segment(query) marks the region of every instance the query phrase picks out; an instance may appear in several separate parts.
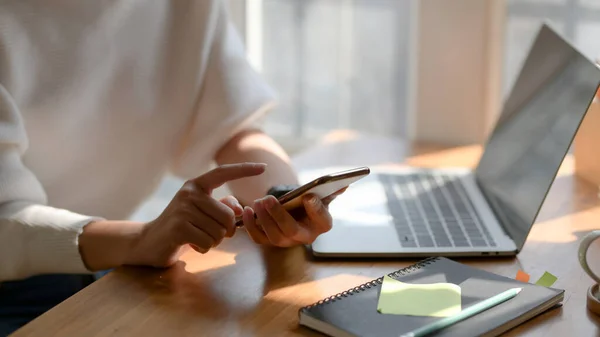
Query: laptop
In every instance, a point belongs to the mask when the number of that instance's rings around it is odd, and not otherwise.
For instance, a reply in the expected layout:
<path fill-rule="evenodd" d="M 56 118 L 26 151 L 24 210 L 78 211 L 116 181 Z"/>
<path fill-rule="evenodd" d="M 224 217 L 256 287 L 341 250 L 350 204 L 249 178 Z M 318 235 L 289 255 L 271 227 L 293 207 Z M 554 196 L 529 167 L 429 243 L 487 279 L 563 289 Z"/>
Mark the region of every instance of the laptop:
<path fill-rule="evenodd" d="M 600 69 L 547 25 L 543 23 L 536 37 L 485 147 L 476 169 L 451 168 L 431 169 L 412 167 L 393 169 L 372 169 L 371 175 L 356 183 L 330 205 L 334 225 L 330 231 L 320 236 L 311 246 L 313 255 L 326 257 L 435 256 L 515 256 L 522 248 L 563 160 L 567 153 L 600 83 Z M 332 172 L 333 168 L 327 168 L 320 172 L 302 172 L 301 179 Z"/>

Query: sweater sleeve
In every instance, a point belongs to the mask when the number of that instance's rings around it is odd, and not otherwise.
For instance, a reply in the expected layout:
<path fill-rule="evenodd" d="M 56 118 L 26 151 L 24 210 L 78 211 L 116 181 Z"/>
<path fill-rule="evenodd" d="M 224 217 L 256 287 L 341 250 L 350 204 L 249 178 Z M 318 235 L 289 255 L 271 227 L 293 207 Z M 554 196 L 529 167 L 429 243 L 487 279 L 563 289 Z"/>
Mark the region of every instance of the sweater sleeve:
<path fill-rule="evenodd" d="M 223 1 L 213 1 L 211 10 L 208 30 L 212 32 L 208 38 L 205 47 L 208 51 L 208 59 L 202 78 L 202 87 L 199 93 L 194 119 L 191 124 L 182 147 L 177 155 L 171 168 L 172 173 L 185 179 L 196 176 L 206 169 L 221 147 L 237 133 L 244 129 L 257 126 L 259 121 L 275 103 L 275 94 L 272 89 L 255 70 L 247 60 L 244 46 L 229 18 Z"/>
<path fill-rule="evenodd" d="M 78 244 L 78 237 L 84 226 L 95 218 L 47 206 L 45 192 L 41 184 L 35 176 L 23 163 L 21 159 L 27 147 L 27 137 L 21 116 L 15 103 L 5 88 L 0 84 L 0 262 L 0 281 L 14 280 L 40 274 L 61 273 L 88 273 L 79 253 Z"/>

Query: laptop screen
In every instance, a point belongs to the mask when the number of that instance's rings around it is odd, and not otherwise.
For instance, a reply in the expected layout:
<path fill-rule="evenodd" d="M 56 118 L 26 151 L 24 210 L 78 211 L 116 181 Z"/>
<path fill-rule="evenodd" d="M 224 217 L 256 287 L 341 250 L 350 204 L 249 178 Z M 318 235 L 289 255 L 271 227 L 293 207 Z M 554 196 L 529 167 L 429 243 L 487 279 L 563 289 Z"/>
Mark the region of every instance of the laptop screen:
<path fill-rule="evenodd" d="M 567 152 L 600 82 L 600 70 L 566 42 L 551 29 L 544 24 L 539 32 L 508 98 L 476 170 L 476 178 L 481 190 L 507 233 L 511 236 L 520 250 L 523 246 L 548 191 Z"/>

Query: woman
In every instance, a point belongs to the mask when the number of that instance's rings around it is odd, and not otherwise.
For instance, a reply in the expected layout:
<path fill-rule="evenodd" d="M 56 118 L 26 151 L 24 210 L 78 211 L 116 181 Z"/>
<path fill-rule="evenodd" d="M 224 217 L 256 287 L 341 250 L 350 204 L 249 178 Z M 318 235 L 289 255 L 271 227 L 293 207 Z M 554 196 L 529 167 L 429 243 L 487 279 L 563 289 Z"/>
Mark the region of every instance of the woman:
<path fill-rule="evenodd" d="M 20 0 L 0 2 L 0 257 L 0 333 L 8 334 L 92 282 L 94 273 L 127 264 L 167 267 L 173 264 L 188 246 L 203 254 L 234 233 L 234 218 L 242 215 L 246 231 L 255 242 L 283 247 L 309 243 L 332 227 L 326 203 L 308 196 L 304 202 L 306 215 L 295 220 L 273 197 L 264 194 L 298 182 L 284 151 L 272 139 L 253 127 L 254 121 L 269 108 L 273 99 L 271 91 L 247 63 L 242 44 L 234 31 L 221 1 L 103 1 L 85 2 L 70 0 L 50 3 L 42 0 Z M 123 220 L 151 193 L 166 171 L 188 180 L 158 218 L 145 224 Z M 213 189 L 226 182 L 234 195 L 218 201 L 210 195 Z M 202 175 L 198 175 L 213 159 L 220 167 Z"/>

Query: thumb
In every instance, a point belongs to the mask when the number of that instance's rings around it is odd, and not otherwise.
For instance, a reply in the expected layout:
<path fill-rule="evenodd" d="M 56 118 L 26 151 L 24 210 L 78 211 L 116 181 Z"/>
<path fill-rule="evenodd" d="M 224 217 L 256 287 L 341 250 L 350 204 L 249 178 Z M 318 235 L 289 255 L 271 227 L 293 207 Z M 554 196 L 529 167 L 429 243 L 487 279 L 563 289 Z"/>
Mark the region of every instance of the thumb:
<path fill-rule="evenodd" d="M 219 200 L 221 202 L 233 210 L 236 217 L 239 217 L 243 215 L 243 208 L 239 202 L 235 197 L 231 196 L 228 196 Z"/>

